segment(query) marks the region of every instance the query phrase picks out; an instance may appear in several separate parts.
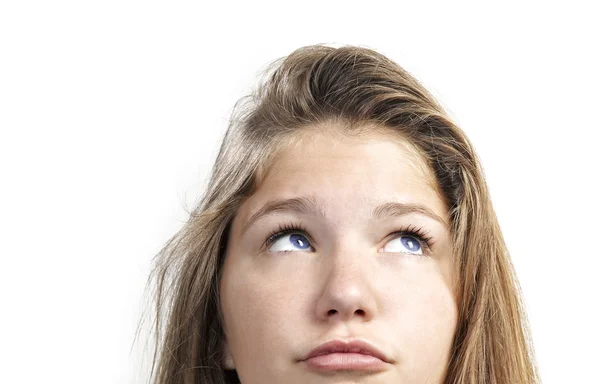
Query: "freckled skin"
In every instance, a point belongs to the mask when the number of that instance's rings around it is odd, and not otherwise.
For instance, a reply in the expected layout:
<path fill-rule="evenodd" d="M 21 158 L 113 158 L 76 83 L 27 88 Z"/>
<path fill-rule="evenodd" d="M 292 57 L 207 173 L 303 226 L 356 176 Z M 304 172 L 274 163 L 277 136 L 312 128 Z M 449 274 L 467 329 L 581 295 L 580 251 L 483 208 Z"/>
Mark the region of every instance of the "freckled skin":
<path fill-rule="evenodd" d="M 379 133 L 360 138 L 343 136 L 338 133 L 311 133 L 281 153 L 254 195 L 244 202 L 235 216 L 228 241 L 223 277 L 220 283 L 221 308 L 223 312 L 227 355 L 223 366 L 237 371 L 243 384 L 285 383 L 442 383 L 456 324 L 457 309 L 453 295 L 450 232 L 444 224 L 419 214 L 373 220 L 370 213 L 379 204 L 392 201 L 416 203 L 427 207 L 448 223 L 447 207 L 432 186 L 432 175 L 426 165 L 401 142 Z M 383 371 L 374 373 L 352 371 L 316 372 L 299 360 L 318 345 L 336 338 L 361 338 L 377 346 L 393 360 Z M 276 198 L 288 198 L 313 195 L 324 208 L 326 217 L 288 212 L 277 212 L 259 219 L 242 234 L 242 228 L 250 216 L 267 202 Z M 434 241 L 430 254 L 414 255 L 391 233 L 408 226 L 423 228 Z M 283 223 L 302 223 L 311 246 L 305 250 L 290 241 L 290 235 L 284 235 L 268 248 L 264 246 L 265 239 Z M 273 251 L 269 249 L 285 249 L 291 252 Z"/>

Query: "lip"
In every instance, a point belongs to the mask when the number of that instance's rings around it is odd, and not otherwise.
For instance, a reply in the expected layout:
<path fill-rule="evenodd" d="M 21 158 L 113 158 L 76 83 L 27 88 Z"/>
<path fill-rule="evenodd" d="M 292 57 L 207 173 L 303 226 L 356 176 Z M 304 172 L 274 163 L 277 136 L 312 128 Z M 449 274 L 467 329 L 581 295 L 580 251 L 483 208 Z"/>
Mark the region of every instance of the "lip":
<path fill-rule="evenodd" d="M 330 371 L 335 370 L 365 370 L 376 371 L 385 369 L 387 364 L 391 363 L 391 359 L 387 357 L 384 353 L 372 344 L 363 340 L 355 340 L 347 341 L 337 339 L 325 343 L 315 348 L 302 360 L 313 369 Z"/>

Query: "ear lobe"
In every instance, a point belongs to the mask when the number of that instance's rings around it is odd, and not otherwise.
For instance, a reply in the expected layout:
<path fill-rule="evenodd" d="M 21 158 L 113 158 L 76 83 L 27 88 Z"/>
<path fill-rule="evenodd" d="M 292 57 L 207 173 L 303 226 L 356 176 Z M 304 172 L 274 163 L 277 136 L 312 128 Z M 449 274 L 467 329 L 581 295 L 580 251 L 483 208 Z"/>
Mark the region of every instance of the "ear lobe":
<path fill-rule="evenodd" d="M 228 344 L 227 341 L 223 340 L 222 343 L 223 356 L 222 361 L 222 367 L 227 370 L 235 370 L 235 364 Z"/>

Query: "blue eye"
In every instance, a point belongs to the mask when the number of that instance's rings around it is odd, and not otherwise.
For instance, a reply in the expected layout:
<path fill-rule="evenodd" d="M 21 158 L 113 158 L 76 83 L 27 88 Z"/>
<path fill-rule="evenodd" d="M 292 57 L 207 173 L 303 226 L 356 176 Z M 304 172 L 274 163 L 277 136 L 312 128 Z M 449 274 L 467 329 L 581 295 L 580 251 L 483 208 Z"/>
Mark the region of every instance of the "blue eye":
<path fill-rule="evenodd" d="M 308 249 L 310 246 L 309 242 L 305 236 L 297 233 L 291 234 L 281 234 L 270 240 L 271 246 L 268 250 L 275 252 L 285 252 Z"/>
<path fill-rule="evenodd" d="M 408 253 L 417 254 L 423 254 L 422 246 L 419 241 L 416 237 L 408 235 L 402 235 L 392 240 L 387 245 L 397 243 L 396 250 L 387 250 L 390 252 Z"/>
<path fill-rule="evenodd" d="M 276 230 L 269 235 L 265 241 L 264 245 L 267 250 L 274 252 L 288 252 L 306 250 L 314 251 L 308 238 L 306 229 L 300 225 L 290 223 L 285 225 L 280 225 L 278 230 Z M 424 229 L 412 226 L 407 227 L 407 228 L 394 232 L 395 237 L 385 245 L 384 252 L 400 253 L 426 256 L 431 252 L 431 247 L 433 243 L 433 238 L 428 236 Z M 388 249 L 391 245 L 392 249 Z"/>

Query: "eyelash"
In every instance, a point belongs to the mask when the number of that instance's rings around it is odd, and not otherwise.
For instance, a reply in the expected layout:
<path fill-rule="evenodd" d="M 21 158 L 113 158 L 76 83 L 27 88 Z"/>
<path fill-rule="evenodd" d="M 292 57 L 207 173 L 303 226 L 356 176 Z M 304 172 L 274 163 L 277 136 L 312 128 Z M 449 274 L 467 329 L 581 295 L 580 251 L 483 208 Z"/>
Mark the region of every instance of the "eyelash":
<path fill-rule="evenodd" d="M 392 232 L 390 235 L 394 236 L 394 238 L 402 236 L 411 236 L 417 239 L 421 244 L 425 250 L 429 252 L 434 243 L 432 237 L 421 227 L 417 227 L 413 225 L 409 225 L 408 227 Z M 264 246 L 267 248 L 280 238 L 286 235 L 294 233 L 301 233 L 309 238 L 306 228 L 299 224 L 289 222 L 291 223 L 280 224 L 278 229 L 271 232 L 266 239 Z"/>

